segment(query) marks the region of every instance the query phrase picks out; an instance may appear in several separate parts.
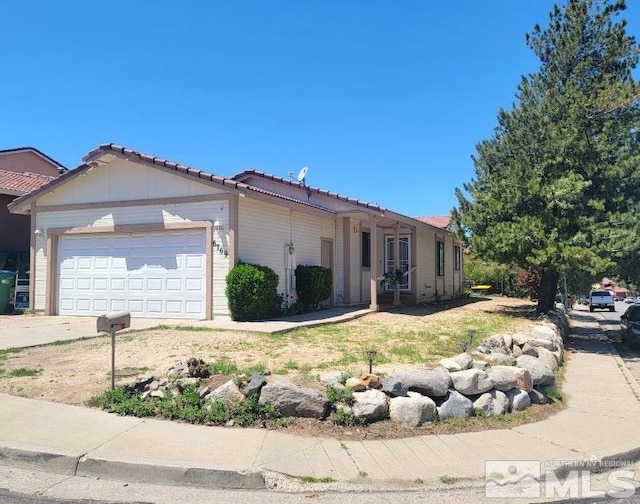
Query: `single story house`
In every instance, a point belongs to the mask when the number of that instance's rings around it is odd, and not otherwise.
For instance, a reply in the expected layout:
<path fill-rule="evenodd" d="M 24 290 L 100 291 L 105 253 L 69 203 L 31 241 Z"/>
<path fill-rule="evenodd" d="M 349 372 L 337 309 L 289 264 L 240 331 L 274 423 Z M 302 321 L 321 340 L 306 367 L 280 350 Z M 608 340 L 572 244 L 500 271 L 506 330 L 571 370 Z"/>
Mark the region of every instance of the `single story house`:
<path fill-rule="evenodd" d="M 377 310 L 380 297 L 390 290 L 379 281 L 385 271 L 408 271 L 401 289 L 403 303 L 417 303 L 458 296 L 463 290 L 462 248 L 454 233 L 443 228 L 352 198 L 307 185 L 304 180 L 300 182 L 250 169 L 228 178 L 112 144 L 104 144 L 85 155 L 83 164 L 10 204 L 11 213 L 31 216 L 31 263 L 30 309 L 50 315 L 99 315 L 110 311 L 127 310 L 135 317 L 213 319 L 230 317 L 225 291 L 227 273 L 239 261 L 270 266 L 279 276 L 279 292 L 288 300 L 295 301 L 295 267 L 300 264 L 329 266 L 333 273 L 334 289 L 328 305 L 367 305 Z"/>
<path fill-rule="evenodd" d="M 11 214 L 8 210 L 8 205 L 17 198 L 39 188 L 67 171 L 65 167 L 39 150 L 32 147 L 23 147 L 10 149 L 0 150 L 0 230 L 0 269 L 28 269 L 28 255 L 30 248 L 30 220 L 28 216 Z"/>

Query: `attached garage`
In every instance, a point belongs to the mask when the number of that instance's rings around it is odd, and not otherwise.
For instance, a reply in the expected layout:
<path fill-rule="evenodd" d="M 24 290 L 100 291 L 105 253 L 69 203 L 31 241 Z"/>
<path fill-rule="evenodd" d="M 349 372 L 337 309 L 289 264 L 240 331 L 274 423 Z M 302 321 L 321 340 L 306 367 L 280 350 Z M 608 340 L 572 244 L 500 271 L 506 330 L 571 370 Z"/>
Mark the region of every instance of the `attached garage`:
<path fill-rule="evenodd" d="M 134 316 L 149 318 L 206 318 L 206 251 L 204 230 L 189 230 L 134 234 L 95 234 L 60 236 L 57 249 L 58 267 L 57 303 L 59 315 L 99 315 L 109 311 L 127 310 Z"/>

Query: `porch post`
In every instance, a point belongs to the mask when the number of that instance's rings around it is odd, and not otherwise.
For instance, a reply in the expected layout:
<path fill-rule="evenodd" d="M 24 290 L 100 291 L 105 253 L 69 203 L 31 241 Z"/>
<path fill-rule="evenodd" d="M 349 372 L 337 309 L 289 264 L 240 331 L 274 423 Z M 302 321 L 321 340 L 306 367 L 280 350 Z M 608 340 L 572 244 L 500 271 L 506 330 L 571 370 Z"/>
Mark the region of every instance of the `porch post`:
<path fill-rule="evenodd" d="M 394 269 L 393 273 L 399 270 L 399 255 L 400 251 L 399 238 L 399 222 L 394 223 Z M 394 296 L 393 305 L 398 306 L 401 304 L 400 299 L 400 290 L 399 286 L 394 286 Z"/>
<path fill-rule="evenodd" d="M 370 307 L 371 310 L 378 311 L 379 307 L 377 300 L 378 270 L 377 243 L 378 239 L 377 224 L 375 217 L 372 217 L 369 222 L 370 228 Z"/>

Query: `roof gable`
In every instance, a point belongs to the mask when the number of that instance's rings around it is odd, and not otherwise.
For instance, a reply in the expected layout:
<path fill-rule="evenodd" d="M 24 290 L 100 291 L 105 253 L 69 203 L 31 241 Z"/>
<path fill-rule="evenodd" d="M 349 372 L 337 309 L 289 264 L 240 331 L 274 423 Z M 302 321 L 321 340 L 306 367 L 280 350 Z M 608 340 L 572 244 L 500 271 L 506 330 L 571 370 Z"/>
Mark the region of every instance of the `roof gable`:
<path fill-rule="evenodd" d="M 57 169 L 58 173 L 62 173 L 67 171 L 67 168 L 63 165 L 49 156 L 45 154 L 39 150 L 33 147 L 28 146 L 26 147 L 21 147 L 17 148 L 7 149 L 0 150 L 0 158 L 7 156 L 11 156 L 22 153 L 31 153 L 37 156 L 52 165 Z"/>

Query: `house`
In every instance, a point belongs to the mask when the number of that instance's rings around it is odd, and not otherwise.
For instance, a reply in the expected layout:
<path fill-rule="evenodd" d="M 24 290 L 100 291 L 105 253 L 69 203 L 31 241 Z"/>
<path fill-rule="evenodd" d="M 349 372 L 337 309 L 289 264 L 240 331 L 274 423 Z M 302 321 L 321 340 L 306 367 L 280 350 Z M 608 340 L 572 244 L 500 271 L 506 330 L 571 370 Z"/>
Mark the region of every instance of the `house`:
<path fill-rule="evenodd" d="M 225 276 L 238 261 L 268 265 L 280 276 L 279 292 L 288 299 L 295 299 L 295 267 L 300 264 L 328 266 L 333 271 L 334 289 L 327 305 L 369 305 L 375 310 L 386 289 L 379 280 L 385 271 L 409 271 L 401 288 L 403 302 L 418 303 L 457 296 L 462 292 L 463 272 L 461 246 L 452 232 L 374 205 L 289 179 L 250 169 L 228 178 L 111 144 L 104 144 L 85 155 L 83 164 L 10 204 L 11 212 L 31 216 L 32 277 L 29 307 L 44 314 L 95 315 L 123 309 L 138 317 L 210 319 L 230 317 L 225 292 Z"/>
<path fill-rule="evenodd" d="M 30 147 L 21 147 L 12 149 L 0 150 L 0 230 L 0 269 L 28 269 L 28 255 L 30 247 L 30 220 L 28 216 L 10 214 L 7 206 L 18 197 L 28 193 L 46 184 L 66 171 L 65 167 L 37 149 Z"/>

